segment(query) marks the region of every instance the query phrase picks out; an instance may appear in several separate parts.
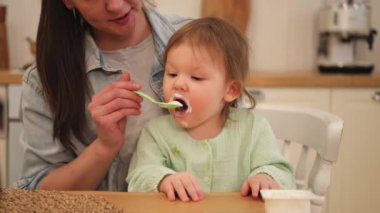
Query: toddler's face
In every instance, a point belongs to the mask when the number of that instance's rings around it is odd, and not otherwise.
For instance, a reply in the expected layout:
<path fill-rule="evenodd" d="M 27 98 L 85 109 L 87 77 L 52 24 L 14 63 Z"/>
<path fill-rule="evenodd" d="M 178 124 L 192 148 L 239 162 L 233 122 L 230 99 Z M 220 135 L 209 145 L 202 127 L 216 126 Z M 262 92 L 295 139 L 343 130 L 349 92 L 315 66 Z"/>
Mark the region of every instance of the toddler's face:
<path fill-rule="evenodd" d="M 185 128 L 189 130 L 193 130 L 197 131 L 203 129 L 210 130 L 215 127 L 220 128 L 222 125 L 222 119 L 221 112 L 223 108 L 228 100 L 228 92 L 230 83 L 226 78 L 226 71 L 221 60 L 214 60 L 203 47 L 194 47 L 187 43 L 183 43 L 176 46 L 172 47 L 168 54 L 166 63 L 163 87 L 166 101 L 177 100 L 184 104 L 183 108 L 172 110 L 170 112 L 178 123 Z"/>

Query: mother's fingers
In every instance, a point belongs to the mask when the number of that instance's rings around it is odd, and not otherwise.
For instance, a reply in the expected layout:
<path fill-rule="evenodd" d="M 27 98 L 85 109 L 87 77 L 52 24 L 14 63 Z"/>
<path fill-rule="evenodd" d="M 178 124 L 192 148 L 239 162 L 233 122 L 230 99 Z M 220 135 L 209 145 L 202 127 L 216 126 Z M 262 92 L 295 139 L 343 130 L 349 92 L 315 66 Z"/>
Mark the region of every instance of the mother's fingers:
<path fill-rule="evenodd" d="M 97 125 L 99 125 L 100 128 L 108 129 L 113 126 L 114 126 L 114 124 L 127 116 L 132 115 L 136 115 L 140 114 L 140 111 L 136 109 L 125 109 L 121 110 L 115 111 L 105 116 L 102 116 L 96 117 L 96 121 Z"/>
<path fill-rule="evenodd" d="M 141 103 L 142 102 L 142 98 L 136 94 L 128 90 L 116 87 L 109 90 L 105 91 L 104 91 L 93 96 L 93 97 L 89 105 L 90 110 L 97 106 L 102 105 L 104 105 L 114 100 L 119 98 L 123 99 L 127 99 L 131 101 L 133 101 L 137 103 Z"/>
<path fill-rule="evenodd" d="M 104 94 L 109 92 L 110 91 L 117 89 L 123 89 L 129 91 L 134 91 L 140 89 L 140 85 L 137 83 L 130 81 L 115 81 L 105 87 L 98 92 L 97 92 L 93 98 L 94 99 L 95 97 L 95 100 L 98 96 L 102 96 Z"/>
<path fill-rule="evenodd" d="M 120 78 L 119 79 L 123 81 L 130 81 L 131 80 L 130 75 L 128 72 L 123 72 L 120 76 Z"/>
<path fill-rule="evenodd" d="M 104 116 L 113 112 L 123 109 L 133 109 L 139 111 L 141 106 L 140 103 L 129 99 L 117 98 L 116 98 L 103 105 L 99 105 L 90 109 L 91 115 L 94 118 L 101 116 Z"/>

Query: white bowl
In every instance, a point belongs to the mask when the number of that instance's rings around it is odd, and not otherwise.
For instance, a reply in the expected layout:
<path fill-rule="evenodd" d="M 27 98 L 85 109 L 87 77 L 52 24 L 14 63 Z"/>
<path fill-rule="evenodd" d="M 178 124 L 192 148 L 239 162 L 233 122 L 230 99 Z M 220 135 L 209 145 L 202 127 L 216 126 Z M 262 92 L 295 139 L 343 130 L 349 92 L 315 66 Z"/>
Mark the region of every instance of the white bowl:
<path fill-rule="evenodd" d="M 261 190 L 260 192 L 262 197 L 265 201 L 265 207 L 266 213 L 310 213 L 310 201 L 314 196 L 310 191 L 304 190 Z"/>

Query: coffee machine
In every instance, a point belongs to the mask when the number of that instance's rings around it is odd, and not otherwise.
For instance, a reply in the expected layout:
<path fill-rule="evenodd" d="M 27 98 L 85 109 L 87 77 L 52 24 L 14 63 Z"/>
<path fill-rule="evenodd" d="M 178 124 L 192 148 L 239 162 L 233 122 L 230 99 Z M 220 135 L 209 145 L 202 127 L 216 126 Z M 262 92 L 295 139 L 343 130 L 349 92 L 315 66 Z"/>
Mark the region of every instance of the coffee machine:
<path fill-rule="evenodd" d="M 319 40 L 317 65 L 321 73 L 371 73 L 374 68 L 374 64 L 371 60 L 371 54 L 375 37 L 377 33 L 376 30 L 371 27 L 371 9 L 369 3 L 364 1 L 344 0 L 327 3 L 319 10 L 318 23 Z"/>

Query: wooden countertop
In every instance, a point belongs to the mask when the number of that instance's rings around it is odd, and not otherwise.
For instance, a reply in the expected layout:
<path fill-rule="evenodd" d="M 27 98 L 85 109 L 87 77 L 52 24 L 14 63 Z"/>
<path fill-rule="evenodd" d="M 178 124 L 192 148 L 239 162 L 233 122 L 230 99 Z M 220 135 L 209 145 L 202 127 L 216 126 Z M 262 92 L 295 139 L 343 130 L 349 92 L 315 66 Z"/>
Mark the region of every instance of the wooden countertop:
<path fill-rule="evenodd" d="M 375 73 L 370 75 L 360 74 L 321 74 L 318 72 L 283 72 L 279 73 L 257 72 L 252 72 L 247 82 L 247 86 L 262 87 L 380 87 L 380 73 Z"/>
<path fill-rule="evenodd" d="M 370 75 L 336 74 L 321 74 L 317 72 L 283 72 L 279 73 L 269 72 L 251 72 L 248 80 L 247 85 L 251 87 L 320 87 L 380 87 L 380 72 L 373 72 L 375 73 Z M 16 70 L 6 71 L 0 70 L 0 84 L 21 84 L 22 78 L 22 73 Z"/>
<path fill-rule="evenodd" d="M 17 70 L 0 70 L 0 85 L 5 84 L 21 84 L 22 80 L 22 77 L 23 73 L 21 71 Z"/>

